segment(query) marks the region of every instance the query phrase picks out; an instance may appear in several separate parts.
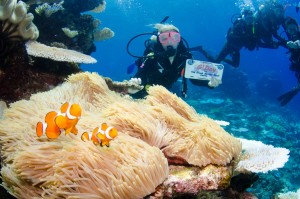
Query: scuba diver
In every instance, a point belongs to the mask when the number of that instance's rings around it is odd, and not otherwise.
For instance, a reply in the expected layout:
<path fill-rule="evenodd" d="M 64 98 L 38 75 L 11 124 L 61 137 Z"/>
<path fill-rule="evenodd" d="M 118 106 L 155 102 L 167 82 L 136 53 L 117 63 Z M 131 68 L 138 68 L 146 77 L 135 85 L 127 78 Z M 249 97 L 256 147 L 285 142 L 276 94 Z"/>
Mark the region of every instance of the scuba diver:
<path fill-rule="evenodd" d="M 240 50 L 244 47 L 251 51 L 255 49 L 258 40 L 255 32 L 254 21 L 254 15 L 253 11 L 251 7 L 245 7 L 242 11 L 240 16 L 233 22 L 233 26 L 228 29 L 226 37 L 226 42 L 217 57 L 215 58 L 207 53 L 201 46 L 190 49 L 193 50 L 197 50 L 205 56 L 208 60 L 212 62 L 219 63 L 223 61 L 233 66 L 234 67 L 238 67 L 240 63 Z M 225 57 L 229 55 L 231 59 Z"/>
<path fill-rule="evenodd" d="M 298 24 L 296 20 L 290 17 L 286 17 L 283 26 L 284 29 L 288 39 L 288 41 L 285 46 L 289 49 L 290 58 L 289 56 L 290 63 L 290 67 L 289 67 L 291 71 L 295 72 L 295 76 L 297 79 L 298 85 L 293 88 L 289 91 L 278 97 L 278 99 L 281 105 L 284 106 L 293 99 L 293 97 L 297 95 L 300 90 L 300 33 Z"/>
<path fill-rule="evenodd" d="M 267 48 L 272 49 L 276 49 L 280 46 L 286 47 L 286 40 L 281 37 L 277 33 L 281 25 L 283 25 L 284 19 L 284 6 L 281 4 L 273 0 L 268 0 L 270 1 L 266 1 L 263 5 L 260 5 L 259 10 L 255 13 L 254 17 L 255 21 L 255 26 L 256 32 L 258 39 L 257 47 Z M 276 40 L 272 39 L 275 38 Z"/>
<path fill-rule="evenodd" d="M 280 4 L 271 0 L 270 1 L 266 1 L 264 5 L 261 5 L 258 11 L 254 13 L 254 9 L 250 6 L 246 6 L 242 9 L 241 14 L 233 23 L 232 27 L 230 27 L 227 33 L 226 42 L 222 49 L 216 58 L 210 55 L 200 46 L 192 48 L 190 50 L 197 50 L 205 56 L 209 61 L 219 63 L 223 61 L 233 66 L 234 67 L 238 67 L 240 62 L 240 51 L 243 47 L 251 51 L 260 47 L 265 48 L 275 49 L 281 46 L 285 47 L 286 41 L 277 34 L 277 32 L 284 19 L 284 7 Z M 225 58 L 230 54 L 231 59 Z M 273 40 L 274 37 L 277 40 Z"/>
<path fill-rule="evenodd" d="M 169 89 L 181 76 L 182 78 L 181 93 L 183 97 L 186 97 L 187 88 L 187 84 L 186 79 L 184 76 L 184 70 L 188 59 L 192 59 L 192 55 L 188 49 L 188 44 L 181 36 L 178 28 L 173 25 L 169 24 L 162 23 L 158 23 L 153 26 L 157 30 L 153 33 L 150 39 L 145 42 L 146 48 L 144 52 L 144 56 L 140 57 L 132 55 L 129 51 L 128 48 L 129 45 L 132 40 L 138 36 L 134 37 L 128 42 L 127 48 L 128 53 L 133 56 L 139 58 L 134 62 L 138 69 L 137 72 L 134 76 L 130 81 L 140 81 L 144 88 L 136 93 L 129 93 L 135 98 L 141 98 L 147 95 L 147 87 L 154 85 L 161 85 Z M 205 86 L 210 88 L 218 86 L 221 83 L 217 81 L 199 80 L 191 79 L 192 83 L 199 86 Z M 129 73 L 133 70 L 134 65 L 130 65 L 126 72 Z M 187 46 L 184 45 L 184 41 Z"/>

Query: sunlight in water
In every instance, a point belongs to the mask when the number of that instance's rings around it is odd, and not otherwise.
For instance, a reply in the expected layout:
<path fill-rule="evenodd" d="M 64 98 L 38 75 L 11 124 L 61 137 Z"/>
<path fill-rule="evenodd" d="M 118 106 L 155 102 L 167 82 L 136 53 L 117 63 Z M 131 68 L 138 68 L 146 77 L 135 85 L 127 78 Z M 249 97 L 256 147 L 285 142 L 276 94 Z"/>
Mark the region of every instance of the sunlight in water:
<path fill-rule="evenodd" d="M 128 9 L 132 8 L 133 4 L 135 4 L 135 0 L 117 0 L 119 6 L 123 7 L 124 9 Z"/>

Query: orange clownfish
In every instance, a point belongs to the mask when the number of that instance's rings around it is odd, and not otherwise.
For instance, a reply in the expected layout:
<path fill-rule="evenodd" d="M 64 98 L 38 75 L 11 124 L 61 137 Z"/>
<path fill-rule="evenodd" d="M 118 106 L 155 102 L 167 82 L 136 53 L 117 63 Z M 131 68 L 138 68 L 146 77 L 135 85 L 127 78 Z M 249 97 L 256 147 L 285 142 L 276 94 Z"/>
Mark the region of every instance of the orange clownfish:
<path fill-rule="evenodd" d="M 46 122 L 38 122 L 36 128 L 36 133 L 38 137 L 42 136 L 44 132 L 48 138 L 57 138 L 61 133 L 61 129 L 65 130 L 66 134 L 67 134 L 71 132 L 75 134 L 75 136 L 78 132 L 77 128 L 75 127 L 81 115 L 81 109 L 79 105 L 77 104 L 70 104 L 67 102 L 61 106 L 60 112 L 52 111 L 46 114 L 45 121 Z"/>
<path fill-rule="evenodd" d="M 104 146 L 104 145 L 109 146 L 109 142 L 113 139 L 118 135 L 118 132 L 116 128 L 112 127 L 107 127 L 109 126 L 105 123 L 102 123 L 101 125 L 101 129 L 98 127 L 95 128 L 92 133 L 85 132 L 81 135 L 81 139 L 84 141 L 88 140 L 92 140 L 95 145 L 99 145 Z"/>
<path fill-rule="evenodd" d="M 76 135 L 77 135 L 78 131 L 76 127 L 76 125 L 78 122 L 81 116 L 81 107 L 77 104 L 70 104 L 67 102 L 63 104 L 60 109 L 60 115 L 59 113 L 55 119 L 55 122 L 58 127 L 65 130 L 65 134 L 72 133 Z"/>
<path fill-rule="evenodd" d="M 36 133 L 38 137 L 40 137 L 45 133 L 48 138 L 52 138 L 52 139 L 56 138 L 61 134 L 61 130 L 60 129 L 55 123 L 55 119 L 58 113 L 54 111 L 50 111 L 52 112 L 47 113 L 45 117 L 45 122 L 38 122 L 36 128 Z"/>

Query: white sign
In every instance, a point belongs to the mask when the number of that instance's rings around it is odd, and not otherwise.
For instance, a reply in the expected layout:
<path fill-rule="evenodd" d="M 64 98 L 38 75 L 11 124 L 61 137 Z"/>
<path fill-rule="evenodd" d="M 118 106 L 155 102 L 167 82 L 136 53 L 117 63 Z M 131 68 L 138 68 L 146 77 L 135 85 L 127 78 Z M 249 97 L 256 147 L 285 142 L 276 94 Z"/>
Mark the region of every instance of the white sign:
<path fill-rule="evenodd" d="M 210 80 L 213 78 L 214 78 L 221 81 L 223 79 L 222 78 L 224 67 L 222 64 L 220 64 L 209 62 L 201 61 L 197 60 L 187 59 L 186 64 L 184 77 L 187 78 L 191 79 L 206 80 Z"/>

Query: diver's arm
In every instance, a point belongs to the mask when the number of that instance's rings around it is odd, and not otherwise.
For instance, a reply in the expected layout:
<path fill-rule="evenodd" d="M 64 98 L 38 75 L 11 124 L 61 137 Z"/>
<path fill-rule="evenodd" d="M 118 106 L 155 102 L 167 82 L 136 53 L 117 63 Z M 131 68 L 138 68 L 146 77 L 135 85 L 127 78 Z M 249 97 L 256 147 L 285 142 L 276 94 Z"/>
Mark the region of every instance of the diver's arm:
<path fill-rule="evenodd" d="M 267 42 L 260 40 L 259 39 L 258 44 L 257 46 L 259 47 L 273 49 L 277 49 L 279 45 L 278 43 L 272 40 Z"/>
<path fill-rule="evenodd" d="M 278 45 L 284 47 L 284 48 L 288 48 L 287 45 L 287 40 L 281 37 L 276 33 L 277 34 L 273 34 L 273 37 L 278 40 Z"/>

